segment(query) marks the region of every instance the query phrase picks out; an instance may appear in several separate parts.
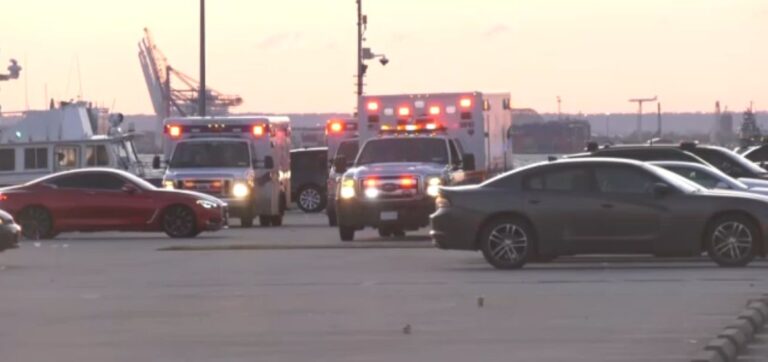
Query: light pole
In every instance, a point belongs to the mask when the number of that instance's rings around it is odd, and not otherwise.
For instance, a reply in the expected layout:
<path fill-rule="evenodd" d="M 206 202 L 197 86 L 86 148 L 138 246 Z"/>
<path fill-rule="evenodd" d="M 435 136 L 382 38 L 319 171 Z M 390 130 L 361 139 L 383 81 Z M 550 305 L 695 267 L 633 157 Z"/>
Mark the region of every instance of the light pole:
<path fill-rule="evenodd" d="M 385 66 L 389 63 L 389 59 L 384 54 L 374 54 L 371 48 L 364 48 L 365 36 L 365 32 L 367 29 L 367 15 L 364 15 L 362 11 L 362 0 L 356 0 L 357 8 L 357 53 L 356 57 L 357 67 L 357 88 L 356 92 L 357 98 L 357 108 L 358 114 L 361 114 L 362 98 L 364 94 L 364 80 L 367 69 L 365 62 L 367 60 L 378 58 L 381 64 Z"/>
<path fill-rule="evenodd" d="M 205 0 L 200 0 L 200 83 L 198 107 L 198 115 L 202 117 L 206 116 L 206 100 L 207 96 L 206 85 L 205 40 Z"/>
<path fill-rule="evenodd" d="M 638 103 L 637 129 L 637 135 L 638 141 L 642 141 L 642 116 L 643 112 L 642 109 L 643 103 L 649 102 L 653 102 L 657 101 L 657 95 L 652 98 L 638 98 L 630 99 L 629 102 L 633 102 Z"/>

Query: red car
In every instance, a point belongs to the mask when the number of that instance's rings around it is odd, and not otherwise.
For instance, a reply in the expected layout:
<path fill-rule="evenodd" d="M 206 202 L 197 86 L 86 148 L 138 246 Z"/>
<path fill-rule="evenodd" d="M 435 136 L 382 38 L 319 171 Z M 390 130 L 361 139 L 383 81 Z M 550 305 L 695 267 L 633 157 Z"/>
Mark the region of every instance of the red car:
<path fill-rule="evenodd" d="M 79 231 L 162 231 L 174 238 L 192 238 L 204 231 L 214 231 L 223 228 L 227 222 L 227 204 L 215 197 L 195 192 L 160 189 L 129 173 L 113 169 L 90 168 L 53 174 L 22 185 L 0 189 L 0 208 L 15 216 L 22 229 L 22 234 L 28 239 L 50 239 L 62 232 Z"/>

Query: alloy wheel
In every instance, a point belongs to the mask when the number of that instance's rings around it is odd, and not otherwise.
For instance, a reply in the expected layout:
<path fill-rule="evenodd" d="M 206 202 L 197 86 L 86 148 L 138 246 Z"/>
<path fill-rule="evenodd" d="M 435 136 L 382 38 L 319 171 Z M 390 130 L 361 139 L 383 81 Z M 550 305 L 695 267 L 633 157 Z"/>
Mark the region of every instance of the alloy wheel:
<path fill-rule="evenodd" d="M 714 231 L 711 236 L 712 250 L 716 253 L 718 257 L 727 260 L 736 261 L 740 260 L 745 256 L 751 253 L 753 248 L 754 240 L 752 233 L 748 227 L 736 221 L 731 221 L 720 224 Z"/>
<path fill-rule="evenodd" d="M 506 223 L 495 226 L 488 235 L 487 246 L 488 244 L 488 256 L 495 260 L 500 264 L 516 264 L 524 260 L 529 252 L 529 240 L 528 236 L 523 228 L 515 224 Z"/>
<path fill-rule="evenodd" d="M 322 201 L 322 196 L 318 190 L 312 187 L 308 187 L 301 191 L 299 198 L 299 205 L 302 210 L 306 212 L 316 212 L 321 209 Z"/>
<path fill-rule="evenodd" d="M 191 210 L 185 207 L 179 206 L 169 209 L 166 213 L 163 222 L 164 230 L 170 237 L 177 238 L 190 237 L 195 234 L 195 215 Z"/>

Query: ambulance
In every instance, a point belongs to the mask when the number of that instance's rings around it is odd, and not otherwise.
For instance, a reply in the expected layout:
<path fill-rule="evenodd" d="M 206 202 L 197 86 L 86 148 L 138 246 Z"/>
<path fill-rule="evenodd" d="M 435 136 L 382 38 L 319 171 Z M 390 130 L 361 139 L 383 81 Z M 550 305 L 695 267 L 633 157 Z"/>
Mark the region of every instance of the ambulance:
<path fill-rule="evenodd" d="M 358 121 L 360 149 L 353 164 L 349 166 L 346 157 L 338 157 L 333 161 L 335 170 L 342 174 L 337 186 L 335 211 L 341 241 L 352 241 L 356 231 L 369 227 L 377 228 L 381 237 L 403 237 L 406 231 L 415 230 L 428 225 L 429 215 L 435 211 L 435 199 L 440 186 L 477 183 L 492 175 L 511 169 L 512 159 L 507 142 L 507 134 L 512 122 L 509 94 L 485 94 L 477 92 L 413 94 L 362 97 Z"/>
<path fill-rule="evenodd" d="M 197 191 L 215 196 L 228 203 L 231 216 L 239 217 L 242 227 L 252 227 L 254 219 L 258 217 L 260 225 L 265 227 L 282 225 L 283 217 L 290 194 L 290 133 L 289 118 L 280 116 L 227 116 L 223 117 L 187 117 L 166 119 L 163 123 L 163 152 L 166 168 L 162 183 L 165 188 Z M 160 167 L 161 161 L 158 156 L 153 163 L 156 168 Z"/>

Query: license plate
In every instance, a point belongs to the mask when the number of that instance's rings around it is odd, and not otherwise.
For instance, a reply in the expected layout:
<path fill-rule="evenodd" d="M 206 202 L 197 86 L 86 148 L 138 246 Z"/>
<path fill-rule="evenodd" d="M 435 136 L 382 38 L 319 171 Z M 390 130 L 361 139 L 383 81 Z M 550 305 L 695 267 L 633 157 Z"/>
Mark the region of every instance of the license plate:
<path fill-rule="evenodd" d="M 386 211 L 380 213 L 380 219 L 383 221 L 393 221 L 398 219 L 398 213 L 395 211 Z"/>

